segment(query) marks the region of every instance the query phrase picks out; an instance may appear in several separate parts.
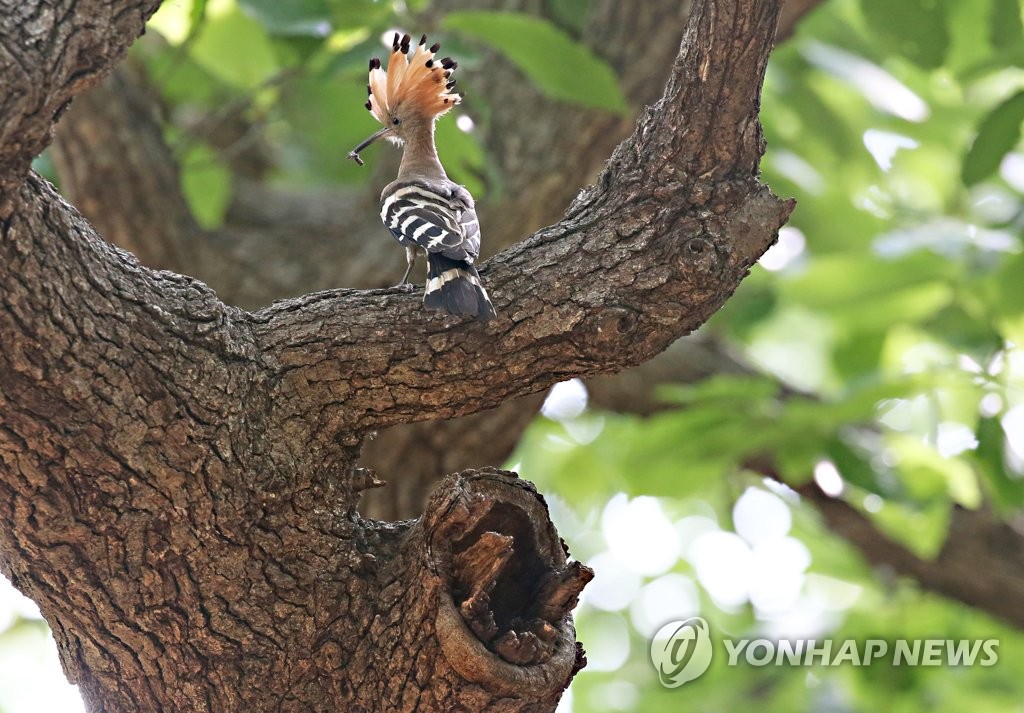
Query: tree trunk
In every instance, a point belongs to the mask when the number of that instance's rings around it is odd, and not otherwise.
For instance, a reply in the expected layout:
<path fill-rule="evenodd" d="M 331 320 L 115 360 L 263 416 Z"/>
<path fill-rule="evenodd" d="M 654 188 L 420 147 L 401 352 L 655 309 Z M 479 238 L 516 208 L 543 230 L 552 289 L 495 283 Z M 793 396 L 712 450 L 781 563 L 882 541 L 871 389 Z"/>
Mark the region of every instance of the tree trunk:
<path fill-rule="evenodd" d="M 791 209 L 756 180 L 763 143 L 757 118 L 758 95 L 779 9 L 776 2 L 705 0 L 696 4 L 662 100 L 642 116 L 633 135 L 617 148 L 596 185 L 576 200 L 561 220 L 483 265 L 500 317 L 487 326 L 424 313 L 417 297 L 395 290 L 338 290 L 301 297 L 252 313 L 226 305 L 196 279 L 147 269 L 130 255 L 102 241 L 87 222 L 28 167 L 71 97 L 99 78 L 137 37 L 157 2 L 82 0 L 55 4 L 0 0 L 0 563 L 14 583 L 36 601 L 53 629 L 66 672 L 94 711 L 551 710 L 584 660 L 568 615 L 591 572 L 568 559 L 539 494 L 512 474 L 483 469 L 444 478 L 418 520 L 398 523 L 365 520 L 355 512 L 361 492 L 380 484 L 373 472 L 356 465 L 364 439 L 383 427 L 469 415 L 542 390 L 563 378 L 609 373 L 643 362 L 701 323 L 724 302 L 770 243 Z M 135 215 L 124 224 L 148 229 Z"/>
<path fill-rule="evenodd" d="M 138 69 L 122 64 L 106 81 L 78 98 L 58 126 L 52 151 L 64 193 L 107 239 L 133 252 L 145 265 L 193 274 L 209 281 L 223 301 L 245 307 L 261 306 L 307 289 L 327 289 L 335 285 L 378 286 L 394 282 L 396 257 L 370 205 L 394 167 L 380 160 L 372 180 L 356 189 L 288 192 L 258 183 L 270 163 L 257 132 L 237 112 L 222 110 L 195 129 L 227 155 L 236 178 L 232 206 L 224 226 L 210 235 L 196 227 L 180 189 L 174 157 L 163 138 L 158 101 Z M 578 190 L 597 172 L 610 146 L 627 136 L 630 122 L 600 112 L 567 106 L 542 95 L 500 56 L 488 56 L 487 73 L 473 75 L 466 84 L 490 103 L 517 107 L 498 127 L 480 121 L 485 146 L 508 178 L 503 192 L 478 202 L 487 230 L 484 246 L 492 253 L 544 224 L 554 221 Z M 910 576 L 924 588 L 982 609 L 1017 627 L 1024 628 L 1024 613 L 1005 592 L 1024 592 L 1024 568 L 1016 564 L 1016 553 L 1024 552 L 1024 537 L 989 510 L 977 511 L 972 518 L 955 515 L 939 562 L 925 561 L 897 546 L 863 518 L 852 527 L 842 504 L 811 485 L 802 491 L 836 533 L 853 543 L 876 567 Z M 457 419 L 396 425 L 365 441 L 359 460 L 387 480 L 387 486 L 368 491 L 360 501 L 359 512 L 390 521 L 418 516 L 441 474 L 505 461 L 540 405 L 540 394 L 506 402 L 494 410 Z M 586 28 L 578 39 L 614 67 L 632 107 L 655 102 L 670 68 L 690 5 L 672 0 L 649 0 L 637 7 L 614 0 L 591 0 Z M 666 407 L 654 395 L 661 383 L 689 383 L 718 373 L 744 371 L 722 343 L 706 330 L 675 342 L 672 347 L 636 368 L 587 380 L 591 403 L 603 409 L 644 415 Z M 779 17 L 776 43 L 792 34 L 795 25 L 819 0 L 786 0 Z M 480 0 L 481 7 L 543 14 L 546 6 L 529 0 Z M 454 1 L 434 0 L 431 15 L 459 7 Z M 560 181 L 550 181 L 552 156 L 558 156 Z M 981 570 L 987 575 L 953 578 L 950 572 Z M 991 567 L 977 568 L 979 558 L 991 560 Z M 525 146 L 533 151 L 529 157 L 515 153 Z M 145 208 L 123 212 L 125 204 Z"/>

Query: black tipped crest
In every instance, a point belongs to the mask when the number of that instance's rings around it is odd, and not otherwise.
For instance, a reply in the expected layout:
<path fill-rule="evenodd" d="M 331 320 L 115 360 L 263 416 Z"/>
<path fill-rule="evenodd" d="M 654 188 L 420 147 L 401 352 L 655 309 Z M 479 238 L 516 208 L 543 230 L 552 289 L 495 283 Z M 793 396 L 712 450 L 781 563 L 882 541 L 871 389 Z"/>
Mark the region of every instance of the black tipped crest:
<path fill-rule="evenodd" d="M 412 46 L 412 35 L 395 32 L 392 37 L 392 52 L 387 61 L 387 71 L 383 70 L 380 58 L 370 60 L 368 91 L 370 112 L 383 125 L 390 128 L 394 120 L 392 114 L 396 106 L 404 106 L 427 117 L 435 117 L 445 113 L 460 102 L 460 97 L 450 91 L 455 83 L 447 84 L 458 63 L 449 57 L 436 60 L 434 52 L 440 48 L 440 43 L 435 43 L 428 48 L 426 35 L 421 36 L 418 46 Z"/>

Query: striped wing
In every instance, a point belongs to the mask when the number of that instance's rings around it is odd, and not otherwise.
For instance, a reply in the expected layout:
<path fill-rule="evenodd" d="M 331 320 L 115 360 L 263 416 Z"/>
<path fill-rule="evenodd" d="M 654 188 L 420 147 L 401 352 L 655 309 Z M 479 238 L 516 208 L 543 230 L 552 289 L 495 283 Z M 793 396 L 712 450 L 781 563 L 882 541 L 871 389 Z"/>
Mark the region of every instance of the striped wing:
<path fill-rule="evenodd" d="M 402 244 L 409 247 L 417 246 L 431 253 L 439 253 L 450 259 L 472 262 L 479 254 L 480 232 L 472 200 L 464 189 L 454 183 L 443 192 L 421 183 L 403 183 L 388 187 L 382 196 L 381 217 L 384 224 L 395 238 Z"/>

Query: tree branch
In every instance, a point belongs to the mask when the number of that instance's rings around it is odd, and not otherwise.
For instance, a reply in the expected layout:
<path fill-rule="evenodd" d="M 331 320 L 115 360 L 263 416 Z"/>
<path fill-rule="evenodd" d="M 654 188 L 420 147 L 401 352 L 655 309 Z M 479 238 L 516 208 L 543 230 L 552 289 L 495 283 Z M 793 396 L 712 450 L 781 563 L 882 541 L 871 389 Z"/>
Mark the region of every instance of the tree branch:
<path fill-rule="evenodd" d="M 922 559 L 878 530 L 867 517 L 845 502 L 828 496 L 812 483 L 798 489 L 800 494 L 810 500 L 820 512 L 831 530 L 855 546 L 870 564 L 879 569 L 912 578 L 923 588 L 985 611 L 1019 629 L 1024 629 L 1024 610 L 1019 604 L 1024 598 L 1024 532 L 1001 520 L 987 507 L 972 511 L 957 507 L 953 509 L 945 543 L 937 557 L 931 560 Z"/>
<path fill-rule="evenodd" d="M 790 209 L 757 182 L 755 172 L 762 145 L 756 119 L 757 95 L 774 27 L 775 2 L 707 0 L 695 10 L 688 39 L 669 91 L 615 155 L 600 184 L 574 205 L 566 220 L 506 252 L 488 273 L 505 315 L 490 332 L 424 315 L 416 296 L 394 291 L 333 291 L 282 303 L 254 315 L 226 306 L 194 279 L 152 271 L 103 241 L 43 180 L 23 173 L 31 156 L 0 164 L 8 191 L 0 218 L 0 527 L 3 570 L 37 601 L 53 628 L 66 669 L 94 710 L 373 710 L 550 710 L 583 660 L 566 613 L 589 575 L 567 561 L 541 500 L 529 487 L 502 473 L 467 474 L 444 481 L 421 521 L 394 525 L 363 521 L 353 513 L 360 492 L 377 481 L 354 465 L 366 428 L 477 410 L 515 393 L 534 391 L 568 374 L 608 372 L 646 358 L 707 317 L 728 296 L 772 239 Z M 493 571 L 474 556 L 498 544 L 512 552 Z M 682 116 L 700 98 L 724 125 Z M 89 69 L 98 74 L 118 54 L 101 46 Z M 43 114 L 22 135 L 48 132 L 52 114 Z M 41 72 L 40 96 L 61 95 L 49 82 L 53 68 Z M 4 23 L 1 44 L 22 43 L 17 29 Z M 73 28 L 94 3 L 83 2 L 65 20 Z M 37 59 L 53 63 L 69 55 L 62 44 Z"/>
<path fill-rule="evenodd" d="M 136 253 L 148 266 L 187 272 L 209 283 L 227 303 L 249 308 L 306 291 L 344 285 L 361 288 L 393 284 L 398 256 L 371 206 L 392 167 L 392 152 L 382 151 L 373 179 L 358 188 L 289 192 L 236 176 L 231 206 L 222 229 L 198 236 L 191 215 L 175 215 L 170 209 L 188 210 L 179 188 L 159 177 L 173 174 L 174 158 L 168 147 L 155 145 L 162 134 L 155 97 L 138 73 L 122 66 L 105 82 L 75 104 L 58 126 L 54 152 L 62 189 L 107 239 Z M 581 186 L 592 180 L 612 149 L 631 130 L 632 118 L 560 103 L 543 94 L 509 62 L 489 52 L 486 74 L 468 68 L 467 83 L 473 87 L 470 105 L 514 106 L 518 108 L 477 122 L 489 158 L 502 169 L 502 190 L 492 190 L 478 205 L 485 228 L 485 251 L 493 253 L 557 218 Z M 503 461 L 539 407 L 539 396 L 509 402 L 486 415 L 394 427 L 365 444 L 360 460 L 386 477 L 389 486 L 366 494 L 360 511 L 393 520 L 417 515 L 440 474 Z M 681 39 L 690 4 L 655 0 L 636 8 L 613 0 L 596 0 L 589 9 L 586 28 L 579 39 L 613 66 L 631 106 L 654 102 L 662 91 Z M 493 0 L 486 7 L 536 12 L 534 3 Z M 156 205 L 159 209 L 123 215 L 122 205 Z M 442 1 L 432 5 L 432 14 L 460 6 Z M 160 216 L 156 225 L 146 224 L 148 215 Z M 89 180 L 101 172 L 103 181 Z"/>
<path fill-rule="evenodd" d="M 77 101 L 57 127 L 53 155 L 64 192 L 106 239 L 134 253 L 146 266 L 191 274 L 213 286 L 223 301 L 241 307 L 262 307 L 277 298 L 301 294 L 304 289 L 330 287 L 358 266 L 364 276 L 362 286 L 386 283 L 387 266 L 398 265 L 372 250 L 344 249 L 349 239 L 391 248 L 385 240 L 371 241 L 370 234 L 382 239 L 380 221 L 373 211 L 364 210 L 368 202 L 364 197 L 327 189 L 294 192 L 268 188 L 245 178 L 235 177 L 233 199 L 225 226 L 212 232 L 201 229 L 191 213 L 180 185 L 178 163 L 163 137 L 158 100 L 139 67 L 126 63 Z"/>
<path fill-rule="evenodd" d="M 227 303 L 250 308 L 306 291 L 344 285 L 360 288 L 388 285 L 395 279 L 396 255 L 370 206 L 392 165 L 390 152 L 382 152 L 369 185 L 342 189 L 289 192 L 253 181 L 266 169 L 266 153 L 247 149 L 236 173 L 232 202 L 223 228 L 207 235 L 196 228 L 177 183 L 174 156 L 162 140 L 156 97 L 135 67 L 121 66 L 107 81 L 76 102 L 58 126 L 54 155 L 63 191 L 107 239 L 134 252 L 146 265 L 192 274 L 209 283 Z M 609 152 L 629 133 L 633 119 L 555 101 L 537 90 L 516 67 L 496 53 L 487 52 L 486 73 L 467 66 L 466 84 L 472 87 L 469 111 L 481 103 L 517 109 L 475 118 L 489 159 L 501 168 L 501 187 L 477 202 L 485 228 L 485 250 L 491 254 L 557 218 L 581 186 L 593 180 Z M 360 511 L 393 520 L 416 516 L 440 474 L 504 461 L 538 408 L 539 397 L 512 401 L 485 415 L 393 427 L 365 444 L 360 460 L 386 477 L 389 486 L 367 494 Z M 616 0 L 597 0 L 589 5 L 585 26 L 577 39 L 612 65 L 631 107 L 654 102 L 663 90 L 691 3 L 655 0 L 636 6 Z M 649 396 L 648 381 L 673 377 L 681 364 L 705 363 L 705 347 L 686 339 L 646 365 L 587 383 L 594 403 L 635 412 Z M 253 128 L 232 113 L 232 121 L 216 123 L 207 135 L 215 146 L 236 147 L 239 135 L 253 136 Z M 786 0 L 780 18 L 775 42 L 791 33 L 794 23 L 819 0 Z M 479 7 L 543 14 L 546 9 L 526 0 L 484 0 Z M 459 9 L 461 0 L 438 0 L 431 5 L 431 22 L 445 12 Z M 151 209 L 124 213 L 123 205 L 148 205 Z M 240 156 L 232 150 L 232 169 Z"/>
<path fill-rule="evenodd" d="M 73 96 L 97 81 L 143 31 L 145 21 L 159 6 L 158 0 L 63 0 L 57 3 L 23 2 L 16 0 L 0 0 L 0 76 L 3 82 L 0 98 L 0 219 L 11 213 L 10 194 L 24 177 L 33 158 L 39 154 L 50 140 L 50 128 Z"/>
<path fill-rule="evenodd" d="M 209 240 L 192 216 L 181 188 L 178 166 L 164 139 L 162 129 L 156 114 L 159 106 L 152 91 L 141 77 L 142 68 L 126 61 L 95 87 L 77 98 L 67 117 L 58 124 L 52 154 L 64 195 L 97 227 L 106 239 L 131 252 L 146 266 L 195 275 L 203 263 L 197 254 Z"/>
<path fill-rule="evenodd" d="M 263 185 L 246 176 L 237 176 L 224 228 L 197 238 L 190 215 L 170 215 L 157 229 L 170 246 L 136 252 L 147 266 L 188 272 L 211 284 L 227 303 L 248 308 L 261 307 L 276 299 L 343 285 L 361 289 L 391 285 L 401 271 L 399 258 L 371 206 L 396 166 L 397 153 L 384 149 L 367 186 L 293 191 Z M 474 94 L 490 106 L 514 105 L 518 111 L 499 114 L 477 124 L 489 158 L 502 168 L 502 190 L 495 190 L 478 205 L 485 228 L 484 252 L 495 253 L 558 218 L 580 187 L 591 181 L 613 148 L 632 129 L 633 119 L 558 102 L 543 94 L 510 63 L 492 54 L 487 61 L 488 73 L 467 75 Z M 164 211 L 176 206 L 188 211 L 179 190 L 168 184 L 160 187 L 173 192 L 154 196 L 138 195 L 155 181 L 139 179 L 151 171 L 149 158 L 173 169 L 171 150 L 150 151 L 162 129 L 155 120 L 155 107 L 139 100 L 153 93 L 142 86 L 125 87 L 139 78 L 120 68 L 94 101 L 76 102 L 56 132 L 61 182 L 81 211 L 107 239 L 134 252 L 140 239 L 119 216 L 122 196 L 137 195 L 146 204 L 155 203 Z M 677 50 L 690 3 L 654 0 L 640 8 L 629 8 L 614 0 L 594 2 L 582 40 L 614 65 L 631 105 L 638 106 L 658 99 Z M 121 170 L 102 183 L 88 180 L 91 165 L 100 170 L 119 159 Z M 442 1 L 432 7 L 433 17 L 459 5 Z M 484 6 L 510 10 L 508 0 L 489 0 Z M 512 9 L 536 11 L 530 2 L 518 1 Z M 119 153 L 128 144 L 138 148 Z"/>
<path fill-rule="evenodd" d="M 779 18 L 776 36 L 776 44 L 780 43 L 789 38 L 795 33 L 800 22 L 804 17 L 822 4 L 823 0 L 786 0 Z"/>
<path fill-rule="evenodd" d="M 314 415 L 316 433 L 370 429 L 399 422 L 450 417 L 490 408 L 511 397 L 531 393 L 570 376 L 608 373 L 648 359 L 681 335 L 693 330 L 721 305 L 772 241 L 791 209 L 756 181 L 756 166 L 764 146 L 757 118 L 757 97 L 774 29 L 776 5 L 719 4 L 696 7 L 664 98 L 641 119 L 634 135 L 617 149 L 599 183 L 574 203 L 562 224 L 545 229 L 486 264 L 483 270 L 501 317 L 486 330 L 477 325 L 454 326 L 444 317 L 423 318 L 415 296 L 388 291 L 326 293 L 280 303 L 255 315 L 255 331 L 281 382 L 273 398 L 283 417 Z M 373 340 L 373 352 L 367 355 L 367 339 Z"/>
<path fill-rule="evenodd" d="M 513 451 L 523 432 L 539 411 L 544 397 L 540 394 L 509 401 L 490 411 L 444 421 L 435 421 L 396 425 L 366 441 L 360 454 L 360 463 L 379 473 L 387 482 L 387 486 L 367 493 L 360 503 L 359 512 L 367 516 L 392 521 L 413 517 L 422 512 L 427 497 L 443 474 L 471 468 L 479 468 L 492 463 L 504 463 Z"/>

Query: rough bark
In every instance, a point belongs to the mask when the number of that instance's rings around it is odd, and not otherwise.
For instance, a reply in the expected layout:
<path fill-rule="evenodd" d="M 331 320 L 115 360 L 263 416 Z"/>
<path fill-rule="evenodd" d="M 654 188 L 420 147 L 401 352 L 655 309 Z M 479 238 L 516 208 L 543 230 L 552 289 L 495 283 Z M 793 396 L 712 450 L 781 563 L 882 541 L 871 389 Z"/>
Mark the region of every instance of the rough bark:
<path fill-rule="evenodd" d="M 259 156 L 238 168 L 232 203 L 223 228 L 197 239 L 190 215 L 160 221 L 156 251 L 140 247 L 137 227 L 117 215 L 121 205 L 139 204 L 186 210 L 177 187 L 161 181 L 159 196 L 147 190 L 153 179 L 138 180 L 156 164 L 164 175 L 175 163 L 170 149 L 159 141 L 162 132 L 154 99 L 143 87 L 130 87 L 139 73 L 117 70 L 119 75 L 76 102 L 58 129 L 54 152 L 63 190 L 108 240 L 134 251 L 148 266 L 187 272 L 209 283 L 226 302 L 252 308 L 307 291 L 339 286 L 378 287 L 394 283 L 402 258 L 381 230 L 373 204 L 393 168 L 383 150 L 367 189 L 287 192 L 263 186 L 252 178 Z M 479 204 L 486 229 L 484 252 L 494 253 L 557 218 L 583 185 L 593 180 L 612 147 L 629 133 L 632 120 L 553 101 L 536 90 L 510 63 L 490 55 L 489 72 L 463 81 L 485 103 L 520 106 L 534 121 L 503 121 L 498 128 L 480 120 L 485 147 L 508 181 Z M 360 460 L 387 479 L 389 487 L 373 490 L 361 505 L 361 512 L 390 519 L 415 516 L 441 473 L 505 460 L 537 408 L 538 397 L 508 402 L 488 415 L 389 428 L 367 442 Z M 631 106 L 654 102 L 664 86 L 690 5 L 672 0 L 654 0 L 626 14 L 616 0 L 595 1 L 582 41 L 616 67 Z M 539 2 L 494 0 L 481 6 L 543 14 Z M 227 135 L 225 150 L 237 156 L 232 139 L 245 129 L 226 131 L 216 125 L 205 136 Z M 550 181 L 551 155 L 558 155 L 561 181 Z M 538 160 L 520 160 L 515 152 L 526 144 Z M 104 181 L 87 180 L 99 167 Z M 465 434 L 483 432 L 490 437 L 467 439 Z M 446 4 L 434 5 L 431 12 L 443 12 Z M 121 172 L 102 170 L 118 164 Z"/>
<path fill-rule="evenodd" d="M 550 710 L 583 660 L 567 613 L 590 573 L 568 561 L 539 495 L 509 474 L 489 470 L 445 478 L 420 519 L 391 525 L 362 519 L 354 512 L 360 492 L 378 480 L 355 464 L 363 438 L 379 427 L 478 412 L 570 376 L 606 373 L 643 361 L 700 323 L 725 300 L 771 241 L 790 210 L 755 177 L 763 144 L 757 120 L 758 95 L 778 9 L 776 2 L 708 0 L 696 6 L 662 100 L 643 115 L 633 136 L 617 149 L 596 186 L 575 201 L 564 221 L 515 246 L 484 266 L 502 317 L 487 328 L 425 315 L 416 296 L 401 292 L 339 290 L 296 298 L 252 314 L 226 305 L 194 278 L 150 270 L 98 237 L 89 224 L 28 168 L 32 157 L 45 145 L 56 109 L 111 65 L 136 36 L 152 6 L 126 2 L 22 3 L 0 14 L 3 89 L 0 119 L 0 549 L 3 572 L 39 603 L 57 638 L 63 664 L 93 711 L 183 710 Z"/>
<path fill-rule="evenodd" d="M 239 179 L 225 227 L 203 235 L 191 218 L 177 184 L 174 157 L 162 139 L 158 104 L 135 68 L 120 67 L 109 80 L 77 99 L 58 127 L 54 154 L 65 194 L 112 241 L 134 252 L 146 265 L 195 274 L 208 281 L 227 302 L 254 307 L 298 293 L 302 287 L 382 285 L 395 278 L 392 246 L 382 238 L 371 203 L 390 166 L 385 163 L 366 191 L 318 191 L 290 195 L 256 183 L 268 160 L 256 141 L 239 153 L 238 138 L 253 132 L 231 112 L 228 120 L 204 127 L 205 135 L 228 151 Z M 544 97 L 499 58 L 488 58 L 492 71 L 463 82 L 492 103 L 511 89 L 516 94 L 512 103 L 536 121 L 501 121 L 499 130 L 483 122 L 485 144 L 511 178 L 497 195 L 482 202 L 484 215 L 505 229 L 487 233 L 487 246 L 498 248 L 552 219 L 602 164 L 607 148 L 626 134 L 630 123 L 600 112 L 570 109 Z M 1024 578 L 1015 554 L 1024 550 L 1024 536 L 989 510 L 958 514 L 951 522 L 946 546 L 937 562 L 924 561 L 885 537 L 855 510 L 812 489 L 803 493 L 837 534 L 854 544 L 877 569 L 911 577 L 923 587 L 987 611 L 1018 627 L 1024 627 L 1014 598 L 1000 593 L 1024 591 Z M 387 480 L 387 486 L 366 492 L 359 511 L 391 521 L 418 515 L 441 474 L 505 461 L 541 401 L 533 395 L 465 418 L 394 426 L 366 441 L 359 460 Z M 675 12 L 684 17 L 689 4 L 654 0 L 624 15 L 618 0 L 595 0 L 582 41 L 614 65 L 632 106 L 652 102 L 660 89 L 682 26 L 656 20 Z M 687 382 L 725 371 L 739 374 L 745 370 L 712 335 L 677 340 L 670 349 L 635 369 L 587 380 L 593 406 L 644 415 L 665 407 L 653 396 L 657 384 Z M 786 0 L 779 17 L 776 42 L 789 37 L 802 17 L 820 4 L 820 0 Z M 545 182 L 548 154 L 574 169 L 569 181 Z M 543 14 L 543 3 L 493 1 L 486 6 Z M 374 245 L 354 265 L 342 259 L 352 253 L 345 245 Z M 543 155 L 525 161 L 516 154 L 527 144 Z M 598 140 L 557 141 L 566 135 Z M 124 205 L 146 206 L 146 210 L 122 211 Z"/>
<path fill-rule="evenodd" d="M 226 302 L 251 309 L 306 291 L 338 286 L 375 287 L 393 284 L 402 258 L 382 232 L 371 204 L 395 170 L 388 152 L 381 151 L 367 189 L 288 192 L 263 186 L 258 180 L 269 160 L 254 129 L 242 122 L 238 111 L 220 111 L 194 128 L 228 156 L 236 177 L 231 208 L 222 229 L 200 235 L 177 188 L 173 154 L 162 141 L 155 97 L 139 82 L 138 73 L 120 69 L 112 79 L 76 103 L 58 129 L 54 153 L 64 192 L 109 240 L 136 253 L 145 265 L 193 274 L 211 285 Z M 486 231 L 485 253 L 494 253 L 557 218 L 579 190 L 596 176 L 612 147 L 629 133 L 633 119 L 563 104 L 542 94 L 500 55 L 488 54 L 487 71 L 464 79 L 473 96 L 468 106 L 515 106 L 517 110 L 477 121 L 491 162 L 502 167 L 503 184 L 479 203 Z M 369 493 L 360 511 L 390 520 L 418 515 L 428 493 L 442 473 L 506 460 L 540 401 L 533 398 L 508 402 L 488 415 L 388 428 L 366 443 L 360 460 L 388 480 L 388 486 Z M 593 1 L 580 40 L 614 67 L 631 107 L 655 102 L 666 80 L 690 5 L 669 0 L 652 0 L 636 7 L 613 0 Z M 628 397 L 638 382 L 650 383 L 667 373 L 687 372 L 691 363 L 705 359 L 706 347 L 685 341 L 620 381 L 601 379 L 614 392 Z M 803 0 L 787 0 L 780 17 L 777 37 L 788 36 L 795 22 L 816 3 Z M 547 15 L 548 5 L 527 0 L 485 0 L 480 7 Z M 431 5 L 431 20 L 460 4 L 443 0 Z M 150 209 L 123 216 L 122 205 L 144 205 Z M 486 434 L 487 438 L 467 438 L 465 434 Z M 140 246 L 140 235 L 151 236 Z M 103 181 L 88 180 L 99 173 Z"/>
<path fill-rule="evenodd" d="M 66 108 L 72 97 L 97 81 L 109 67 L 110 60 L 117 59 L 143 30 L 144 22 L 160 3 L 156 2 L 112 2 L 101 0 L 45 3 L 2 0 L 0 7 L 3 33 L 0 37 L 0 73 L 5 91 L 0 96 L 0 191 L 8 199 L 28 169 L 31 161 L 49 142 L 52 124 Z M 9 210 L 9 206 L 0 204 L 0 215 Z"/>

